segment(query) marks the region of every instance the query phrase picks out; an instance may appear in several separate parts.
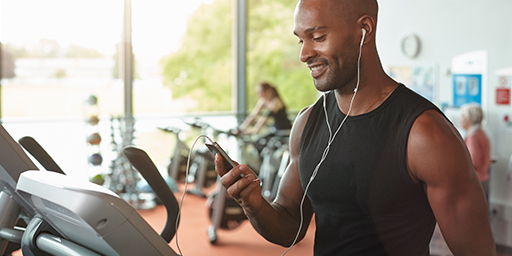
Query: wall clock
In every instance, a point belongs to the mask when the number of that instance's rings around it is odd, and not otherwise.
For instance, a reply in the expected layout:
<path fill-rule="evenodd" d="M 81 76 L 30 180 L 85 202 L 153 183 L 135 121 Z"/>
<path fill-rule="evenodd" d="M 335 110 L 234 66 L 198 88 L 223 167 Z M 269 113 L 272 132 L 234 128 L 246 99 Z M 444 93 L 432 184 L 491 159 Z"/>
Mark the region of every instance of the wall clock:
<path fill-rule="evenodd" d="M 414 34 L 408 34 L 403 37 L 401 41 L 401 49 L 404 55 L 411 58 L 414 58 L 418 56 L 421 48 L 421 44 L 420 40 L 418 36 Z"/>

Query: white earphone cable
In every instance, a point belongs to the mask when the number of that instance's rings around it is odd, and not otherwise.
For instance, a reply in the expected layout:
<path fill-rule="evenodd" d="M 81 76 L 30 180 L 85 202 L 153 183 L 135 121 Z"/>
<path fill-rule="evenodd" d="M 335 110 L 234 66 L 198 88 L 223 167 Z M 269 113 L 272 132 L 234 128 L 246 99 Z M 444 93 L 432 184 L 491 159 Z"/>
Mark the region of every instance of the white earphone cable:
<path fill-rule="evenodd" d="M 185 175 L 185 183 L 182 195 L 179 206 L 179 208 L 175 225 L 175 231 L 176 229 L 175 238 L 176 236 L 175 242 L 180 255 L 183 256 L 183 254 L 179 245 L 178 238 L 178 227 L 179 223 L 184 199 L 187 189 L 188 183 L 188 179 L 190 164 L 191 156 L 191 152 L 193 152 L 193 148 L 194 148 L 196 143 L 200 138 L 204 138 L 208 140 L 213 143 L 213 142 L 208 136 L 204 135 L 199 135 L 194 141 L 189 151 L 188 157 L 187 160 L 187 165 Z"/>
<path fill-rule="evenodd" d="M 332 134 L 332 130 L 330 125 L 326 107 L 326 92 L 323 93 L 323 105 L 325 116 L 326 122 L 329 132 L 329 138 L 328 143 L 325 149 L 319 162 L 316 166 L 306 187 L 300 204 L 300 222 L 299 227 L 293 242 L 288 248 L 281 256 L 283 256 L 295 245 L 297 241 L 303 226 L 304 218 L 303 209 L 303 205 L 310 185 L 315 178 L 321 165 L 324 161 L 329 153 L 330 147 L 334 140 L 336 136 L 345 122 L 351 112 L 353 103 L 359 87 L 360 83 L 360 63 L 363 43 L 364 43 L 365 34 L 363 32 L 363 36 L 360 44 L 359 51 L 357 73 L 357 81 L 354 93 L 351 99 L 348 111 L 341 123 L 334 134 Z"/>
<path fill-rule="evenodd" d="M 296 244 L 304 223 L 303 205 L 310 185 L 315 178 L 321 165 L 324 161 L 329 153 L 330 147 L 338 133 L 348 117 L 351 112 L 353 103 L 359 87 L 360 81 L 360 64 L 362 49 L 365 35 L 364 32 L 359 49 L 358 63 L 357 74 L 357 83 L 349 106 L 349 110 L 342 121 L 340 125 L 334 134 L 332 134 L 332 130 L 330 125 L 326 107 L 326 92 L 323 93 L 323 105 L 325 116 L 326 121 L 329 132 L 329 138 L 328 143 L 325 149 L 319 162 L 316 166 L 306 187 L 300 204 L 300 217 L 301 215 L 300 224 L 298 230 L 293 242 L 289 247 L 282 255 L 283 256 Z M 183 193 L 180 201 L 178 213 L 175 225 L 176 235 L 175 233 L 176 239 L 175 240 L 179 255 L 183 255 L 183 254 L 179 245 L 178 236 L 178 227 L 180 219 L 182 207 L 188 184 L 188 179 L 186 178 Z M 195 145 L 200 138 L 204 138 L 208 140 L 212 143 L 214 142 L 207 136 L 205 135 L 199 135 L 194 141 L 190 149 L 187 160 L 187 164 L 185 176 L 188 177 L 189 173 L 191 154 Z"/>

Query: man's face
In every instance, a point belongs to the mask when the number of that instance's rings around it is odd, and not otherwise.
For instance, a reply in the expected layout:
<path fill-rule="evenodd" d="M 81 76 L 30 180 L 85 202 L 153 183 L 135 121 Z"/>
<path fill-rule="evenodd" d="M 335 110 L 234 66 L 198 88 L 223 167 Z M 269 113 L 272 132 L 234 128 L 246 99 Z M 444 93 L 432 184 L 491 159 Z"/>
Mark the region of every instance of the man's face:
<path fill-rule="evenodd" d="M 298 38 L 302 46 L 300 54 L 300 60 L 308 65 L 316 87 L 320 91 L 326 91 L 338 89 L 344 92 L 350 92 L 355 88 L 357 75 L 357 60 L 359 52 L 358 42 L 355 42 L 353 34 L 354 33 L 344 20 L 342 9 L 334 2 L 339 0 L 330 1 L 320 0 L 307 0 L 299 2 L 295 11 L 295 20 L 294 33 Z"/>

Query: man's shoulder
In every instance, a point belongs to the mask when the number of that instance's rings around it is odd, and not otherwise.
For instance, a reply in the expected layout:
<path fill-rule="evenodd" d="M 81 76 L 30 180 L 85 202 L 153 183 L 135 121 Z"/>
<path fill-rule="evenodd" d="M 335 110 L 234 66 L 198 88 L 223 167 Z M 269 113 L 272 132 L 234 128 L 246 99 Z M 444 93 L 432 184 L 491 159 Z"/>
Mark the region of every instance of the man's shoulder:
<path fill-rule="evenodd" d="M 312 104 L 300 110 L 294 122 L 293 127 L 302 127 L 298 130 L 300 130 L 300 133 L 302 133 L 302 131 L 311 113 L 314 106 L 314 104 Z M 299 128 L 295 128 L 296 131 Z M 293 129 L 292 127 L 292 131 L 293 133 Z"/>
<path fill-rule="evenodd" d="M 441 112 L 436 108 L 430 108 L 432 109 L 427 109 L 420 114 L 416 119 L 413 124 L 413 128 L 414 128 L 419 132 L 424 133 L 429 137 L 437 135 L 454 136 L 453 132 L 457 130 L 453 125 L 442 112 Z"/>

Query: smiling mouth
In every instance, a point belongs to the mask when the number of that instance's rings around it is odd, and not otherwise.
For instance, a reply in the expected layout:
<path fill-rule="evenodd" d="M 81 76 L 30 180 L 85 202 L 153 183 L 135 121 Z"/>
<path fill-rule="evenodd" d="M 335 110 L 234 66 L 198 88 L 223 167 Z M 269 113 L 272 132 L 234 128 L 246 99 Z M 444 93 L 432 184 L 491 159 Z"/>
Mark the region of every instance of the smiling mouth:
<path fill-rule="evenodd" d="M 327 67 L 327 65 L 325 64 L 318 64 L 320 65 L 315 65 L 309 66 L 311 73 L 312 77 L 315 78 L 316 78 L 323 74 Z"/>

